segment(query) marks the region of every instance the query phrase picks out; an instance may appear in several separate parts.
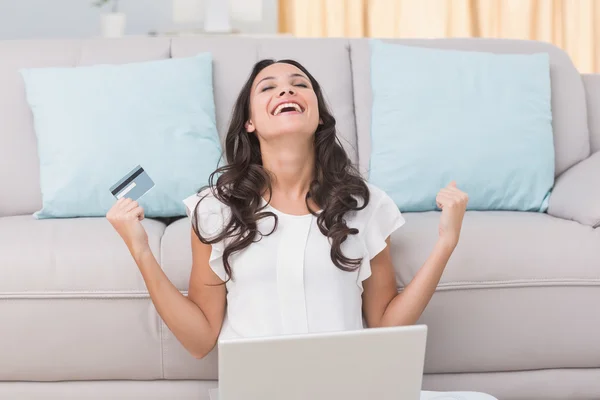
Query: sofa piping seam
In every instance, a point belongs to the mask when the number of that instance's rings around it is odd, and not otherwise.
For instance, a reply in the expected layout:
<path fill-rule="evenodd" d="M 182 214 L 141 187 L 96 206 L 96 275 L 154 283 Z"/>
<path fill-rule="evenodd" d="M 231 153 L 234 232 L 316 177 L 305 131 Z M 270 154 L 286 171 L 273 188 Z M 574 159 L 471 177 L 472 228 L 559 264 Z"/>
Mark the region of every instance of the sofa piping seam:
<path fill-rule="evenodd" d="M 437 289 L 442 291 L 447 290 L 457 290 L 477 288 L 494 288 L 538 287 L 559 286 L 573 287 L 578 286 L 600 286 L 600 278 L 596 279 L 573 279 L 569 280 L 547 279 L 512 281 L 459 281 L 443 283 L 439 284 Z M 40 299 L 54 297 L 69 299 L 82 299 L 86 300 L 99 299 L 117 300 L 130 298 L 135 299 L 146 299 L 150 298 L 148 291 L 102 291 L 98 290 L 82 291 L 76 291 L 56 290 L 58 291 L 36 292 L 25 291 L 21 292 L 0 292 L 0 300 L 15 299 Z M 179 290 L 182 294 L 187 295 L 187 291 Z"/>

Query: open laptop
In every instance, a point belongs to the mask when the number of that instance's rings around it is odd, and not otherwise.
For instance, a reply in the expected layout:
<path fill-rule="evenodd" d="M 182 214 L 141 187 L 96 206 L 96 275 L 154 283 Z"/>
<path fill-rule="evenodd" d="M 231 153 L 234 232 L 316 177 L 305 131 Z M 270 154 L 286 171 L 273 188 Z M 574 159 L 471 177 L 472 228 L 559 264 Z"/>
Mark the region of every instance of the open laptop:
<path fill-rule="evenodd" d="M 375 399 L 382 400 L 416 400 L 420 399 L 426 344 L 427 328 L 424 324 L 404 327 L 374 328 L 365 330 L 245 339 L 223 340 L 219 341 L 219 388 L 211 392 L 211 400 L 330 400 L 334 399 L 355 400 Z"/>

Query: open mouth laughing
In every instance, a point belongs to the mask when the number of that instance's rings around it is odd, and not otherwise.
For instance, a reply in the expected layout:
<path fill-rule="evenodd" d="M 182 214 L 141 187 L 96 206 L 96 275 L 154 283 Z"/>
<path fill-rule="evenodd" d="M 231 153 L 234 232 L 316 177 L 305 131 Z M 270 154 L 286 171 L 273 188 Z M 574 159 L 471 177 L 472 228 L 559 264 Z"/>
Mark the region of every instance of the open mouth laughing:
<path fill-rule="evenodd" d="M 275 108 L 272 112 L 272 115 L 277 116 L 279 115 L 292 113 L 296 114 L 300 114 L 304 112 L 304 110 L 298 103 L 294 102 L 286 102 L 278 105 Z"/>

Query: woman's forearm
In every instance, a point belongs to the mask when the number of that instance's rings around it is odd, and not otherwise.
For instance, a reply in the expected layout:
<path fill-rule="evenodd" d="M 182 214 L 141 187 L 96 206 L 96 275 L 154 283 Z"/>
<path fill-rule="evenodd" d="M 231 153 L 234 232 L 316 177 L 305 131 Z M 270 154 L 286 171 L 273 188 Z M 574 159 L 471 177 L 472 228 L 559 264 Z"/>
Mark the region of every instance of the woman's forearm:
<path fill-rule="evenodd" d="M 211 326 L 207 318 L 198 305 L 185 296 L 176 288 L 163 271 L 149 248 L 135 252 L 131 252 L 140 270 L 156 310 L 169 329 L 188 351 L 196 358 L 202 358 L 212 350 L 216 343 L 219 332 Z"/>
<path fill-rule="evenodd" d="M 384 313 L 382 319 L 382 326 L 398 326 L 415 324 L 425 309 L 434 294 L 445 267 L 453 251 L 453 246 L 447 244 L 438 240 L 431 254 L 412 280 L 404 289 L 401 293 L 397 294 L 389 304 Z"/>

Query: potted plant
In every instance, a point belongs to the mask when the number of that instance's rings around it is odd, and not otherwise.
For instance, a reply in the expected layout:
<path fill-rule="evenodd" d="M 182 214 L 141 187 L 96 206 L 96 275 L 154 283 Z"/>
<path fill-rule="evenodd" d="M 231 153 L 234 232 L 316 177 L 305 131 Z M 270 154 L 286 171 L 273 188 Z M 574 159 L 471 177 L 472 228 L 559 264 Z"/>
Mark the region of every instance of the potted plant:
<path fill-rule="evenodd" d="M 101 14 L 101 36 L 111 38 L 122 37 L 124 34 L 126 22 L 126 18 L 125 14 L 119 11 L 119 0 L 97 0 L 93 3 L 96 7 L 101 8 L 110 3 L 112 6 L 110 12 Z"/>

